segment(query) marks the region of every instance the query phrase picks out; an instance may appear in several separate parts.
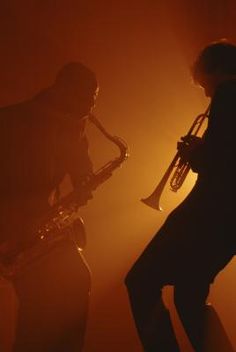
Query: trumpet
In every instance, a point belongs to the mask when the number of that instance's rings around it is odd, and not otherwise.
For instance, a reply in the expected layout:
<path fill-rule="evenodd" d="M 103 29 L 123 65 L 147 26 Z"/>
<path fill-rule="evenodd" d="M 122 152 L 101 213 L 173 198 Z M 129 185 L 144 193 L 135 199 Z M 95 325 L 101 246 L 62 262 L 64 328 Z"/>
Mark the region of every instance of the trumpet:
<path fill-rule="evenodd" d="M 171 191 L 176 192 L 180 189 L 184 182 L 191 168 L 189 162 L 182 159 L 178 151 L 177 151 L 169 166 L 158 184 L 152 193 L 146 198 L 142 198 L 141 201 L 145 204 L 159 211 L 163 210 L 160 203 L 161 196 L 166 185 L 170 177 L 170 187 Z M 209 116 L 210 104 L 204 113 L 199 114 L 195 119 L 185 137 L 187 141 L 191 136 L 197 136 L 205 120 Z"/>

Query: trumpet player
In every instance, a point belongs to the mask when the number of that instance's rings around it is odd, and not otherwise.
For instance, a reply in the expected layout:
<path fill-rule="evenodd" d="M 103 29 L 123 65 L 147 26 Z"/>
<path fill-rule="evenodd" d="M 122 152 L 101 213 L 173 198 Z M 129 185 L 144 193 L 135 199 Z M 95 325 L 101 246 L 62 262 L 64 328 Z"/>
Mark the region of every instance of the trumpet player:
<path fill-rule="evenodd" d="M 208 303 L 209 290 L 219 272 L 223 270 L 235 255 L 236 247 L 236 239 L 234 231 L 232 189 L 234 184 L 233 161 L 235 146 L 233 135 L 233 123 L 236 117 L 236 45 L 226 40 L 219 40 L 204 47 L 197 57 L 192 67 L 192 76 L 195 83 L 203 88 L 205 94 L 211 101 L 208 119 L 208 125 L 203 137 L 190 136 L 184 137 L 177 145 L 178 152 L 183 161 L 188 161 L 193 172 L 198 174 L 197 180 L 192 190 L 179 206 L 170 213 L 163 225 L 144 250 L 127 274 L 125 281 L 129 296 L 132 313 L 140 339 L 145 352 L 179 352 L 180 350 L 170 317 L 170 313 L 164 303 L 162 295 L 163 286 L 170 285 L 174 286 L 174 302 L 180 319 L 193 348 L 197 352 L 205 351 L 207 342 L 206 327 L 209 317 L 215 316 L 212 306 Z M 217 347 L 212 347 L 208 351 L 218 351 Z"/>

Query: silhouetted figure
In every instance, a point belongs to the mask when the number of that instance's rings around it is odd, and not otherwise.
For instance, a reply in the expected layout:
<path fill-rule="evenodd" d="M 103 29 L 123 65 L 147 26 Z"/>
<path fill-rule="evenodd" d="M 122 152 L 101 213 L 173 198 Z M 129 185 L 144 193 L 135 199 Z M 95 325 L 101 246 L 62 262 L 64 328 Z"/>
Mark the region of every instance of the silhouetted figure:
<path fill-rule="evenodd" d="M 168 311 L 164 304 L 162 297 L 162 288 L 167 285 L 174 285 L 174 302 L 180 318 L 187 334 L 196 352 L 204 351 L 204 347 L 210 306 L 206 305 L 210 285 L 214 282 L 215 277 L 229 262 L 235 254 L 236 246 L 236 238 L 234 232 L 233 194 L 234 180 L 233 165 L 235 145 L 233 134 L 233 125 L 236 115 L 236 46 L 223 40 L 207 46 L 201 51 L 193 66 L 192 72 L 194 81 L 204 88 L 206 96 L 211 97 L 211 103 L 208 126 L 203 138 L 196 137 L 189 141 L 184 140 L 178 143 L 178 149 L 181 156 L 190 162 L 192 170 L 198 174 L 197 181 L 190 193 L 178 207 L 170 214 L 161 228 L 148 245 L 130 270 L 125 281 L 128 291 L 133 315 L 141 342 L 146 352 L 178 352 L 179 348 Z"/>
<path fill-rule="evenodd" d="M 40 219 L 44 217 L 59 198 L 59 186 L 66 177 L 70 180 L 73 189 L 81 190 L 79 205 L 85 205 L 92 196 L 91 191 L 82 187 L 88 176 L 92 174 L 93 168 L 88 152 L 88 142 L 85 133 L 86 119 L 93 108 L 98 91 L 98 84 L 94 73 L 81 63 L 73 62 L 64 66 L 59 72 L 54 83 L 31 99 L 18 104 L 1 108 L 0 113 L 0 157 L 1 163 L 0 186 L 0 256 L 2 263 L 7 265 L 14 260 L 14 253 L 18 254 L 33 243 L 38 241 L 33 230 Z M 56 243 L 35 260 L 13 277 L 13 281 L 19 301 L 19 307 L 14 352 L 37 352 L 82 351 L 84 340 L 90 288 L 90 271 L 78 247 L 82 245 L 72 236 L 63 236 Z M 77 235 L 84 235 L 83 222 L 77 219 Z"/>

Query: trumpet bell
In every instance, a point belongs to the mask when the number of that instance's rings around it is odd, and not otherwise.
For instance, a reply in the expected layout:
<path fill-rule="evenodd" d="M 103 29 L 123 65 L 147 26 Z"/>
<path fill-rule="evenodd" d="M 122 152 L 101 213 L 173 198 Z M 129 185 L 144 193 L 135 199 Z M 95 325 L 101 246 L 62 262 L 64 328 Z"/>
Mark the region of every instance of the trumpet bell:
<path fill-rule="evenodd" d="M 156 210 L 161 211 L 163 211 L 163 209 L 159 204 L 159 202 L 157 202 L 156 196 L 150 195 L 152 196 L 150 196 L 146 198 L 142 198 L 141 201 L 146 205 L 151 207 Z"/>
<path fill-rule="evenodd" d="M 160 204 L 160 200 L 161 196 L 166 184 L 174 169 L 175 169 L 174 175 L 172 177 L 170 182 L 171 190 L 176 192 L 182 185 L 190 169 L 188 162 L 182 161 L 178 151 L 177 151 L 169 166 L 164 174 L 162 178 L 154 190 L 149 197 L 140 200 L 143 202 L 143 203 L 159 211 L 163 210 Z M 205 113 L 198 115 L 195 119 L 186 136 L 187 137 L 196 136 L 204 121 L 208 116 L 210 105 L 209 105 L 205 112 Z"/>

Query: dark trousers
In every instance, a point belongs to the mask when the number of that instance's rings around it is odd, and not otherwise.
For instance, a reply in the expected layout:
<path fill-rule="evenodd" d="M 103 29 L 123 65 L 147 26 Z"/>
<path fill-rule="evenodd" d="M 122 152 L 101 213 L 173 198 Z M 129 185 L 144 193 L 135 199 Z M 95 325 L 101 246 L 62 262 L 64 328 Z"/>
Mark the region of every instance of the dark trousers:
<path fill-rule="evenodd" d="M 15 282 L 15 287 L 19 301 L 19 307 L 16 334 L 14 348 L 14 352 L 78 352 L 83 350 L 89 300 L 90 284 L 90 273 L 86 264 L 82 256 L 73 243 L 65 241 L 59 244 L 47 254 L 33 263 L 19 276 Z"/>
<path fill-rule="evenodd" d="M 163 287 L 167 285 L 174 285 L 174 302 L 178 313 L 188 337 L 196 352 L 202 352 L 204 349 L 207 319 L 209 307 L 205 304 L 209 292 L 209 288 L 216 275 L 232 258 L 232 254 L 221 256 L 220 247 L 204 243 L 204 247 L 199 244 L 199 239 L 192 233 L 188 232 L 188 238 L 182 237 L 187 225 L 177 226 L 177 221 L 172 221 L 172 216 L 163 226 L 144 251 L 132 267 L 125 279 L 125 283 L 127 287 L 132 311 L 137 330 L 145 352 L 176 352 L 180 351 L 171 322 L 169 313 L 163 302 L 162 293 Z"/>

